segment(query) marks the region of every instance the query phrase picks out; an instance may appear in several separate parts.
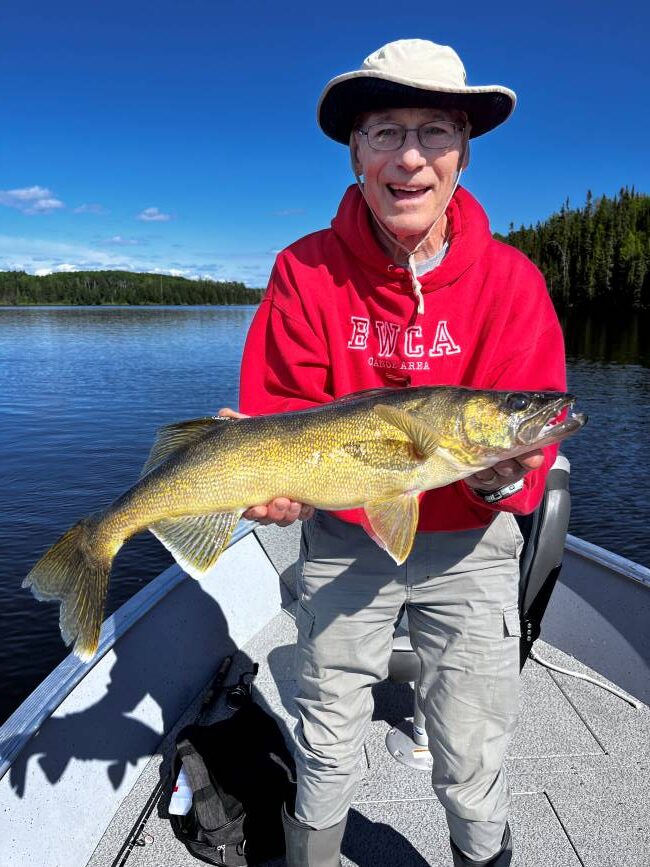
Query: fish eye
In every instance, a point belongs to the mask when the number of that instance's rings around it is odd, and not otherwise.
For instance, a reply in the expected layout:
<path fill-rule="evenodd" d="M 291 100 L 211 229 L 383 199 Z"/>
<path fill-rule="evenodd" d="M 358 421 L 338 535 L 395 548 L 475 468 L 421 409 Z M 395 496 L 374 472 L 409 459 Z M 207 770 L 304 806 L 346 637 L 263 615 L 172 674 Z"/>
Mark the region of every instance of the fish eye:
<path fill-rule="evenodd" d="M 514 411 L 521 411 L 525 409 L 530 405 L 531 401 L 526 395 L 519 393 L 514 393 L 507 396 L 506 403 L 508 408 Z"/>

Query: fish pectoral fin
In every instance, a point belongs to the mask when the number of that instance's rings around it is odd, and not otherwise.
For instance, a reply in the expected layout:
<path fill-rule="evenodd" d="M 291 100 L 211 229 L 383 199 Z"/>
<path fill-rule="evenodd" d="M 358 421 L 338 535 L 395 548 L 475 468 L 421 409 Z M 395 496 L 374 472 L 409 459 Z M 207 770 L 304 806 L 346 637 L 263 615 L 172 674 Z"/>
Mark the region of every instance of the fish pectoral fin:
<path fill-rule="evenodd" d="M 397 428 L 405 434 L 412 443 L 415 450 L 422 458 L 430 458 L 438 448 L 440 437 L 424 421 L 407 411 L 384 404 L 377 404 L 374 408 L 375 413 L 385 422 Z"/>
<path fill-rule="evenodd" d="M 167 425 L 159 429 L 157 436 L 148 458 L 140 474 L 140 479 L 161 464 L 175 452 L 181 448 L 193 442 L 200 440 L 205 434 L 214 429 L 215 425 L 227 423 L 226 419 L 215 417 L 204 417 Z"/>
<path fill-rule="evenodd" d="M 417 492 L 403 493 L 389 500 L 366 503 L 364 507 L 375 541 L 388 552 L 398 565 L 402 564 L 408 556 L 412 547 L 417 527 L 419 515 L 419 503 Z"/>
<path fill-rule="evenodd" d="M 177 562 L 188 574 L 197 579 L 203 576 L 216 561 L 227 545 L 243 510 L 235 512 L 226 512 L 162 520 L 150 526 L 149 530 L 172 554 Z"/>

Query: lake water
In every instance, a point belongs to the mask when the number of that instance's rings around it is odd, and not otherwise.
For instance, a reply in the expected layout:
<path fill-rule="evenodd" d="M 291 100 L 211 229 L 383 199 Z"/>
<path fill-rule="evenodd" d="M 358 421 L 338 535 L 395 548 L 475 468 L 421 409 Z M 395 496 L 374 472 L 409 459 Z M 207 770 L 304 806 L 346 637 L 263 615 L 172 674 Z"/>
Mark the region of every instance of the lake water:
<path fill-rule="evenodd" d="M 0 454 L 3 497 L 0 501 L 0 665 L 3 687 L 0 697 L 1 722 L 67 653 L 58 633 L 58 606 L 37 603 L 19 584 L 34 562 L 65 529 L 81 517 L 107 504 L 136 480 L 158 427 L 168 422 L 210 414 L 225 405 L 237 406 L 238 369 L 245 335 L 255 307 L 228 308 L 33 308 L 0 310 Z M 604 322 L 575 316 L 563 322 L 567 342 L 570 389 L 580 396 L 579 407 L 590 415 L 588 427 L 562 449 L 572 461 L 573 510 L 570 532 L 650 566 L 650 508 L 644 482 L 650 455 L 650 349 L 647 316 Z M 116 560 L 109 591 L 108 614 L 172 562 L 167 551 L 148 533 L 125 545 Z"/>

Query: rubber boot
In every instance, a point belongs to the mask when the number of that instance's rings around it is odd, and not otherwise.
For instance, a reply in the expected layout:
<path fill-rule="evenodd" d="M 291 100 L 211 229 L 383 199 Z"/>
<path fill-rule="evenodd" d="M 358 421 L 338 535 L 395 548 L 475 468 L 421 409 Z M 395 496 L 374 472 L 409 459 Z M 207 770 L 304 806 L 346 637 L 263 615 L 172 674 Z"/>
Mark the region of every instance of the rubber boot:
<path fill-rule="evenodd" d="M 283 806 L 282 817 L 286 846 L 286 867 L 340 867 L 340 849 L 347 821 L 347 816 L 335 825 L 329 828 L 318 830 L 299 822 L 288 813 Z"/>
<path fill-rule="evenodd" d="M 512 838 L 509 826 L 510 825 L 506 824 L 500 850 L 489 859 L 478 861 L 470 859 L 461 852 L 450 837 L 451 846 L 453 857 L 454 867 L 509 867 L 512 859 Z"/>

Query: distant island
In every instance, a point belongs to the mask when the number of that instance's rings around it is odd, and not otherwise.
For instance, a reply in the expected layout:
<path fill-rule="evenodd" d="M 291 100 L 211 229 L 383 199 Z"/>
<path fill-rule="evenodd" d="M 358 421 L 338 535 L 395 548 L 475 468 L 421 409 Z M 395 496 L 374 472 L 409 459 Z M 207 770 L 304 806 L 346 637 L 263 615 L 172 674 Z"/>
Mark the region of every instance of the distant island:
<path fill-rule="evenodd" d="M 496 238 L 520 249 L 538 266 L 545 276 L 551 297 L 558 309 L 585 308 L 592 310 L 638 310 L 650 308 L 650 196 L 625 187 L 613 198 L 602 197 L 594 199 L 589 191 L 584 208 L 571 208 L 567 199 L 559 212 L 534 226 L 515 228 L 512 223 L 507 235 L 495 234 Z M 0 271 L 0 305 L 213 305 L 258 304 L 264 290 L 246 287 L 243 283 L 193 279 L 157 274 L 107 270 L 54 273 L 46 276 L 34 276 L 21 271 Z"/>
<path fill-rule="evenodd" d="M 230 281 L 196 280 L 175 276 L 112 270 L 53 273 L 45 276 L 34 276 L 21 271 L 0 271 L 0 305 L 10 306 L 27 305 L 219 305 L 258 304 L 263 290 L 246 287 L 243 283 Z"/>
<path fill-rule="evenodd" d="M 534 226 L 515 228 L 512 224 L 507 235 L 494 234 L 496 238 L 516 247 L 526 254 L 543 272 L 553 301 L 558 308 L 582 307 L 594 310 L 637 310 L 650 308 L 650 196 L 625 187 L 613 198 L 602 197 L 596 199 L 588 192 L 585 207 L 570 209 L 568 200 L 556 214 Z"/>

